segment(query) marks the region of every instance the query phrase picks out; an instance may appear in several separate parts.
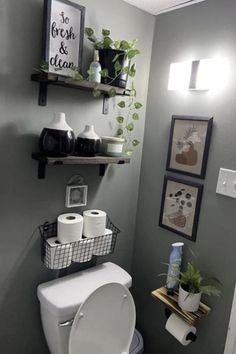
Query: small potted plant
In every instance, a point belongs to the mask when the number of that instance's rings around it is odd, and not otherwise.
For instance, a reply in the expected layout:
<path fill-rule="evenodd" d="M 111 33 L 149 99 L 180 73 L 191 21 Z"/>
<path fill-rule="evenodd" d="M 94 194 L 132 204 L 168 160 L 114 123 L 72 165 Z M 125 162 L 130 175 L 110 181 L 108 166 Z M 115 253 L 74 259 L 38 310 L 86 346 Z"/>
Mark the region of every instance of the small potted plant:
<path fill-rule="evenodd" d="M 204 285 L 204 281 L 199 269 L 192 262 L 188 262 L 186 270 L 184 272 L 180 272 L 178 304 L 182 310 L 192 312 L 194 312 L 198 310 L 202 294 L 209 295 L 219 296 L 221 292 L 215 286 L 211 285 Z M 217 282 L 220 283 L 217 279 L 213 279 Z"/>
<path fill-rule="evenodd" d="M 135 65 L 131 63 L 131 60 L 141 52 L 136 48 L 137 40 L 127 41 L 129 40 L 118 40 L 114 41 L 110 36 L 110 30 L 104 29 L 102 31 L 102 36 L 99 38 L 96 36 L 94 30 L 89 27 L 85 27 L 85 34 L 90 42 L 93 44 L 95 50 L 99 50 L 99 60 L 102 69 L 101 72 L 102 79 L 102 83 L 123 88 L 127 87 L 126 86 L 127 80 L 127 76 L 134 77 L 136 72 Z"/>

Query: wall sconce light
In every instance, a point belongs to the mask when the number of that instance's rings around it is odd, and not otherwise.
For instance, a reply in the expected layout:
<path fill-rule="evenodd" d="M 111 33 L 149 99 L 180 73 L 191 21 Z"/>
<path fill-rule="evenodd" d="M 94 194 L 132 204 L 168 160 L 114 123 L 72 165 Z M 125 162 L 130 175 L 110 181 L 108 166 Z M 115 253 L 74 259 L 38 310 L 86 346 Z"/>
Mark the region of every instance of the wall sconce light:
<path fill-rule="evenodd" d="M 217 59 L 206 59 L 190 61 L 186 62 L 172 63 L 170 67 L 168 90 L 207 90 L 214 89 L 214 90 L 222 88 L 227 82 L 229 69 L 227 60 L 223 58 L 219 58 Z"/>

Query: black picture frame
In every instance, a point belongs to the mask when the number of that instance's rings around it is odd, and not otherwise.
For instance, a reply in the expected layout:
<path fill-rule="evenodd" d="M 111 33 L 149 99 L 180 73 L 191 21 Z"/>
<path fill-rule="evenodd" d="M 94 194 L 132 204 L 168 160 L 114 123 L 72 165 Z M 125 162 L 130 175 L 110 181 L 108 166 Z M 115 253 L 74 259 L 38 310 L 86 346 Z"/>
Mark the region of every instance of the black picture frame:
<path fill-rule="evenodd" d="M 203 179 L 205 178 L 208 158 L 213 125 L 213 117 L 205 117 L 189 116 L 173 115 L 171 124 L 167 159 L 166 170 L 175 172 Z M 198 134 L 198 130 L 200 130 L 202 135 L 201 138 Z M 175 151 L 180 148 L 180 152 L 178 155 Z M 190 134 L 192 128 L 192 134 L 186 139 L 184 138 Z M 195 143 L 191 143 L 191 139 L 195 139 Z M 190 151 L 182 151 L 187 147 Z"/>
<path fill-rule="evenodd" d="M 43 21 L 42 55 L 42 61 L 47 62 L 49 67 L 48 72 L 56 74 L 60 76 L 73 76 L 73 69 L 70 74 L 64 72 L 66 71 L 70 72 L 70 68 L 62 68 L 62 71 L 56 67 L 56 70 L 51 70 L 51 66 L 50 62 L 52 58 L 54 59 L 54 66 L 56 66 L 56 62 L 55 57 L 51 57 L 50 41 L 52 41 L 52 24 L 53 8 L 58 2 L 63 8 L 63 4 L 65 9 L 63 17 L 62 18 L 61 12 L 57 15 L 60 16 L 60 22 L 59 19 L 57 25 L 54 30 L 55 36 L 57 32 L 57 29 L 60 37 L 60 29 L 65 30 L 62 33 L 61 42 L 64 42 L 63 49 L 67 48 L 66 50 L 67 54 L 59 52 L 61 47 L 58 48 L 58 57 L 57 65 L 59 65 L 60 58 L 63 62 L 63 57 L 69 54 L 76 60 L 68 62 L 68 66 L 72 67 L 78 67 L 82 70 L 83 47 L 84 35 L 85 11 L 85 7 L 83 6 L 68 0 L 44 0 Z M 74 13 L 75 17 L 78 18 L 78 31 L 73 32 L 73 23 L 70 23 L 70 19 L 66 13 L 66 9 L 70 9 L 70 13 Z M 73 49 L 74 47 L 78 46 L 78 50 L 73 55 L 69 52 L 68 45 Z M 70 41 L 75 40 L 72 46 Z M 67 33 L 67 36 L 64 35 Z M 62 61 L 60 64 L 62 65 Z"/>
<path fill-rule="evenodd" d="M 203 185 L 198 183 L 187 181 L 186 180 L 169 176 L 165 176 L 164 181 L 160 213 L 159 220 L 159 226 L 170 231 L 174 232 L 191 241 L 195 242 L 197 233 L 200 212 L 203 190 Z M 183 195 L 175 196 L 178 192 L 182 192 Z M 176 193 L 171 192 L 176 190 Z M 181 205 L 184 208 L 180 209 Z M 187 203 L 190 203 L 188 207 Z"/>

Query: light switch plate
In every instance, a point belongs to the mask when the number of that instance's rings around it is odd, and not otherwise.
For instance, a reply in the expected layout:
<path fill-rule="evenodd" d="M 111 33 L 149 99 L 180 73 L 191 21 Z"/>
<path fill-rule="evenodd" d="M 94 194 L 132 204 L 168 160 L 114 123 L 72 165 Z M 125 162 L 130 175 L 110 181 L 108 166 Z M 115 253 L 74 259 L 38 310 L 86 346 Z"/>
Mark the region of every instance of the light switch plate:
<path fill-rule="evenodd" d="M 236 171 L 222 168 L 220 168 L 217 185 L 216 192 L 216 193 L 224 195 L 229 197 L 236 198 Z"/>

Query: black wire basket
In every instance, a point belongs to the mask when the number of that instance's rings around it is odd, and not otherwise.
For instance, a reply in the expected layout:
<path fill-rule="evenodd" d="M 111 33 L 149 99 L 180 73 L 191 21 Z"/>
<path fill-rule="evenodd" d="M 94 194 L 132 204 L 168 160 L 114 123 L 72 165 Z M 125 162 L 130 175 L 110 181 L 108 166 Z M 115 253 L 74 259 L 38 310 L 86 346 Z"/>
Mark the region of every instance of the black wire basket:
<path fill-rule="evenodd" d="M 46 222 L 39 227 L 41 238 L 41 259 L 47 268 L 57 270 L 69 267 L 72 262 L 82 263 L 90 261 L 94 257 L 104 256 L 114 252 L 117 236 L 120 231 L 111 221 L 109 217 L 107 217 L 106 230 L 106 234 L 101 236 L 86 238 L 84 237 L 78 241 L 74 242 L 61 244 L 57 239 L 57 222 L 50 223 Z"/>

